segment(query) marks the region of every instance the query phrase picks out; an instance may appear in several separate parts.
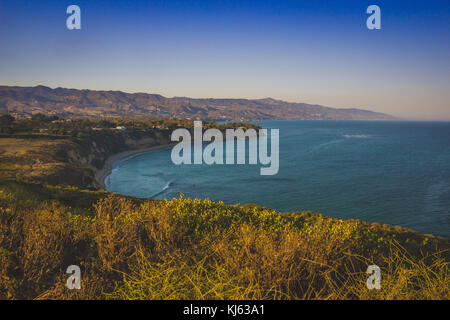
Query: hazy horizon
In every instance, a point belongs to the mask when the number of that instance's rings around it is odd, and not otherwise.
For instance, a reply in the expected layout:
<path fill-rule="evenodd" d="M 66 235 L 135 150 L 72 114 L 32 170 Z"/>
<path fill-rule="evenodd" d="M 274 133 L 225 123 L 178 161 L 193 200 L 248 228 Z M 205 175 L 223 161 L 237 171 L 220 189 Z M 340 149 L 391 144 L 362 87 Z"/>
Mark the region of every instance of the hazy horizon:
<path fill-rule="evenodd" d="M 0 83 L 15 86 L 44 86 L 99 90 L 115 90 L 133 93 L 140 92 L 159 94 L 168 97 L 261 99 L 269 97 L 278 100 L 321 105 L 334 108 L 353 108 L 385 113 L 406 120 L 450 120 L 450 3 L 446 1 L 411 1 L 407 3 L 383 1 L 343 1 L 338 3 L 278 1 L 223 2 L 219 1 L 116 1 L 112 3 L 105 1 L 57 1 L 33 2 L 19 0 L 12 2 L 0 1 Z M 81 8 L 82 30 L 66 30 L 66 7 L 76 3 Z M 364 12 L 370 4 L 377 4 L 381 9 L 382 30 L 367 30 L 365 23 L 369 15 Z"/>
<path fill-rule="evenodd" d="M 254 100 L 271 99 L 278 100 L 290 103 L 303 103 L 313 105 L 320 105 L 320 106 L 338 109 L 357 109 L 378 112 L 364 107 L 350 107 L 352 106 L 345 107 L 322 105 L 317 103 L 301 101 L 292 101 L 280 99 L 272 97 L 202 97 L 180 96 L 179 95 L 173 96 L 167 96 L 157 92 L 130 91 L 126 91 L 118 89 L 102 89 L 80 88 L 66 87 L 58 86 L 54 87 L 42 84 L 30 85 L 16 85 L 0 84 L 0 86 L 34 87 L 41 86 L 52 88 L 51 89 L 63 88 L 64 89 L 103 91 L 119 91 L 132 94 L 142 93 L 143 94 L 152 94 L 159 95 L 163 96 L 167 98 L 179 98 L 202 99 L 239 99 Z M 442 121 L 446 122 L 450 121 L 450 119 L 446 120 L 440 119 L 429 119 L 413 118 L 409 118 L 395 117 L 398 119 L 390 120 L 383 120 L 386 121 Z M 376 121 L 381 121 L 379 120 L 373 120 Z"/>

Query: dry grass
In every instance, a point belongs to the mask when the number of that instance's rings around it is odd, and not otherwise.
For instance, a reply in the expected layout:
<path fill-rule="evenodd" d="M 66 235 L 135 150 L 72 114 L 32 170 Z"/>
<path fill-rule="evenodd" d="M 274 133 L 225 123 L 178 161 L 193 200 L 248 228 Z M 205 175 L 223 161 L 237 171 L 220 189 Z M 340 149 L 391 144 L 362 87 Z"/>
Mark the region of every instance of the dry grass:
<path fill-rule="evenodd" d="M 397 241 L 392 241 L 390 249 L 388 253 L 383 259 L 382 265 L 381 288 L 377 290 L 368 290 L 365 285 L 369 274 L 362 272 L 347 272 L 348 277 L 345 282 L 338 283 L 334 283 L 334 291 L 330 298 L 337 299 L 350 299 L 355 298 L 367 300 L 371 299 L 384 300 L 438 300 L 442 299 L 446 300 L 450 299 L 450 281 L 448 268 L 449 264 L 448 259 L 443 257 L 448 256 L 448 252 L 438 252 L 418 258 L 413 256 L 409 253 Z M 375 263 L 362 256 L 354 256 L 359 260 L 369 266 Z"/>
<path fill-rule="evenodd" d="M 205 201 L 180 198 L 169 201 L 137 201 L 111 195 L 94 205 L 95 216 L 82 216 L 71 213 L 71 209 L 58 203 L 42 203 L 37 209 L 0 208 L 0 297 L 12 299 L 291 299 L 449 299 L 448 262 L 448 240 L 431 238 L 403 230 L 401 236 L 409 238 L 407 250 L 391 234 L 399 234 L 391 229 L 373 228 L 357 221 L 343 221 L 309 213 L 282 214 L 260 207 L 246 208 Z M 66 275 L 65 270 L 71 263 L 82 267 L 82 290 L 69 290 L 65 288 Z M 378 264 L 382 271 L 382 290 L 367 290 L 365 282 L 368 276 L 365 271 L 369 264 Z"/>
<path fill-rule="evenodd" d="M 47 139 L 43 140 L 37 139 L 29 139 L 7 138 L 0 138 L 0 157 L 27 157 L 30 155 L 38 153 L 44 153 L 47 151 L 56 149 L 61 146 L 67 144 L 67 140 L 51 140 Z"/>

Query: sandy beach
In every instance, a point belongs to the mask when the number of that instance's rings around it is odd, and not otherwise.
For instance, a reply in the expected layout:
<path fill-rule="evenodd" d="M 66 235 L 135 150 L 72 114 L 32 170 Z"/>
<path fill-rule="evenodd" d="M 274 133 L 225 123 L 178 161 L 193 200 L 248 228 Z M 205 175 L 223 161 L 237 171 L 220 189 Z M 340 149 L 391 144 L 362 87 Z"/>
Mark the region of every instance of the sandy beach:
<path fill-rule="evenodd" d="M 176 143 L 171 143 L 169 144 L 159 145 L 157 146 L 145 147 L 137 149 L 121 152 L 108 157 L 104 164 L 103 168 L 95 172 L 95 178 L 102 188 L 107 189 L 104 182 L 106 178 L 110 175 L 115 164 L 116 163 L 124 159 L 138 155 L 142 153 L 171 147 Z"/>

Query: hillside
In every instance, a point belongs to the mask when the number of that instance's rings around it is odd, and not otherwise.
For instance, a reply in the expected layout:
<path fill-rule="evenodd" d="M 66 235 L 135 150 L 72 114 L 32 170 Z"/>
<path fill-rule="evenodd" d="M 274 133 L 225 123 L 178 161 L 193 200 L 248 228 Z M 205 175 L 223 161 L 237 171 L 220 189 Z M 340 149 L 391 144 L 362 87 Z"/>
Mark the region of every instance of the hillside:
<path fill-rule="evenodd" d="M 390 120 L 395 119 L 388 115 L 360 109 L 339 109 L 302 103 L 292 103 L 269 98 L 252 100 L 248 99 L 198 99 L 183 97 L 168 98 L 157 94 L 137 93 L 127 93 L 120 91 L 105 91 L 83 90 L 60 88 L 53 89 L 44 86 L 28 87 L 22 87 L 0 86 L 0 113 L 10 113 L 17 117 L 23 117 L 38 113 L 50 115 L 71 116 L 83 116 L 96 117 L 100 116 L 119 117 L 133 117 L 150 116 L 166 118 L 193 118 L 223 120 L 273 120 L 277 119 L 290 120 Z"/>

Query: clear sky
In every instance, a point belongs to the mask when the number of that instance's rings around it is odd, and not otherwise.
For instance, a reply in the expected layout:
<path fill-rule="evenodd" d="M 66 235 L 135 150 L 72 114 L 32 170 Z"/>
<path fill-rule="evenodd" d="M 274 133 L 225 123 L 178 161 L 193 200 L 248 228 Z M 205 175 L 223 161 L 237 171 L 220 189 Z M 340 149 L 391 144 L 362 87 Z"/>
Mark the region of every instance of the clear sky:
<path fill-rule="evenodd" d="M 255 98 L 271 97 L 291 101 L 319 104 L 335 107 L 358 107 L 387 113 L 405 118 L 450 120 L 450 0 L 408 1 L 393 0 L 289 1 L 280 0 L 228 1 L 205 0 L 199 1 L 54 0 L 0 0 L 0 85 L 34 86 L 39 84 L 55 87 L 119 90 L 130 92 L 158 93 L 167 96 Z M 66 27 L 66 7 L 76 3 L 81 9 L 82 29 L 69 31 Z M 381 9 L 381 30 L 368 30 L 366 26 L 366 7 L 376 3 Z"/>

